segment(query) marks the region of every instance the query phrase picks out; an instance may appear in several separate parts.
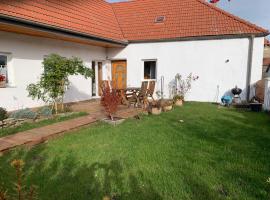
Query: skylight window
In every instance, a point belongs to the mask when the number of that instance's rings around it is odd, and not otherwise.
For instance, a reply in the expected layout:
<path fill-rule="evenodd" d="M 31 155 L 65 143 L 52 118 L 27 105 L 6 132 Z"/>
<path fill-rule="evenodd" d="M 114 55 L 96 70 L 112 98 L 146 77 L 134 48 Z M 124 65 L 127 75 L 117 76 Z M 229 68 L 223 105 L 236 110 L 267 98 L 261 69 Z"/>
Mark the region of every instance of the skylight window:
<path fill-rule="evenodd" d="M 165 16 L 157 16 L 155 20 L 155 23 L 163 23 L 165 20 Z"/>

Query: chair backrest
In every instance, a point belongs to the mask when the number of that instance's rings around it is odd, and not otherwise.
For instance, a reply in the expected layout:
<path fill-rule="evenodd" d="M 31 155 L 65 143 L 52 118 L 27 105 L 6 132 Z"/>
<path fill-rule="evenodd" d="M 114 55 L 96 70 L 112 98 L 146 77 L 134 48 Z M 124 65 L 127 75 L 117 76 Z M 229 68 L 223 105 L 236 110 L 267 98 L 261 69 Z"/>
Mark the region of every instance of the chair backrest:
<path fill-rule="evenodd" d="M 100 85 L 101 89 L 102 95 L 103 93 L 104 92 L 106 88 L 110 88 L 110 91 L 112 89 L 111 86 L 110 81 L 106 80 L 102 80 L 101 83 L 101 87 Z"/>
<path fill-rule="evenodd" d="M 141 89 L 139 93 L 140 96 L 145 96 L 147 93 L 148 85 L 148 81 L 143 81 L 141 85 Z"/>
<path fill-rule="evenodd" d="M 155 86 L 156 82 L 154 81 L 150 81 L 149 84 L 148 93 L 147 94 L 151 96 L 153 95 L 155 90 Z"/>

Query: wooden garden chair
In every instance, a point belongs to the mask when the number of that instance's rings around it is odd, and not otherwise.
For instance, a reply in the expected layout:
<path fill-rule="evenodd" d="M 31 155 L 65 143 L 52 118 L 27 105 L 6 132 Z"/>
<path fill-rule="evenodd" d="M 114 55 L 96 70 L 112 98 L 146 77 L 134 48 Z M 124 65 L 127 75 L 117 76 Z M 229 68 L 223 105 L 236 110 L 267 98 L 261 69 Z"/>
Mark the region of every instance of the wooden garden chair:
<path fill-rule="evenodd" d="M 153 102 L 154 101 L 154 97 L 153 97 L 155 89 L 155 86 L 156 82 L 154 81 L 150 81 L 149 83 L 149 87 L 147 91 L 147 99 L 148 97 L 152 98 Z"/>
<path fill-rule="evenodd" d="M 138 94 L 137 95 L 137 104 L 142 104 L 145 109 L 148 103 L 147 98 L 148 85 L 148 81 L 143 81 L 141 87 L 141 88 Z"/>
<path fill-rule="evenodd" d="M 134 107 L 140 105 L 138 104 L 143 104 L 145 106 L 147 102 L 147 97 L 146 97 L 148 85 L 148 82 L 147 81 L 143 81 L 141 85 L 141 88 L 137 94 L 136 93 L 130 94 L 127 95 L 127 98 L 129 102 L 129 104 L 134 104 Z"/>

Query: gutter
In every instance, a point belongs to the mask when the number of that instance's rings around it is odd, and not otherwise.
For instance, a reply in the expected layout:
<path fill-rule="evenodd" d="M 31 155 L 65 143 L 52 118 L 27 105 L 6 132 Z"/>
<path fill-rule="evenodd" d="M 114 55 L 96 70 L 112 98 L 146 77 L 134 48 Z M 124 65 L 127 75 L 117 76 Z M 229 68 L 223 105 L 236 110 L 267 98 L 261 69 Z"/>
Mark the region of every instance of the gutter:
<path fill-rule="evenodd" d="M 246 33 L 244 34 L 237 34 L 219 35 L 210 35 L 200 36 L 182 37 L 171 38 L 157 39 L 139 40 L 129 40 L 129 44 L 134 43 L 152 43 L 167 42 L 186 41 L 194 41 L 211 40 L 215 40 L 230 39 L 234 39 L 249 38 L 251 34 L 250 33 Z M 269 32 L 263 32 L 265 33 L 260 33 L 254 34 L 254 37 L 265 37 L 269 35 Z"/>
<path fill-rule="evenodd" d="M 246 89 L 247 90 L 246 95 L 246 100 L 249 101 L 250 99 L 251 82 L 252 67 L 253 57 L 254 44 L 254 40 L 255 36 L 253 35 L 252 34 L 249 38 L 249 46 L 248 57 L 247 72 Z"/>
<path fill-rule="evenodd" d="M 128 43 L 127 41 L 123 41 L 111 39 L 106 38 L 88 34 L 81 32 L 79 32 L 64 28 L 56 26 L 49 25 L 42 23 L 26 20 L 10 16 L 6 15 L 0 14 L 0 23 L 12 24 L 13 25 L 22 26 L 26 28 L 32 28 L 38 30 L 52 33 L 63 34 L 67 36 L 74 36 L 79 38 L 84 39 L 92 40 L 102 42 L 126 46 Z"/>

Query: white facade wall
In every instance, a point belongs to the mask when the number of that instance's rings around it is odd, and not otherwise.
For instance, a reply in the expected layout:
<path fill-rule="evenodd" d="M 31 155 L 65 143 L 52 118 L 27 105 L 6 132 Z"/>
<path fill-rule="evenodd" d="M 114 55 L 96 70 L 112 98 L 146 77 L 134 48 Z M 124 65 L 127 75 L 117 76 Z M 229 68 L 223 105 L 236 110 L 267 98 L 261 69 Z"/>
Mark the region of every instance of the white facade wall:
<path fill-rule="evenodd" d="M 186 100 L 199 101 L 207 101 L 211 102 L 220 100 L 223 95 L 228 93 L 233 87 L 237 86 L 245 90 L 246 88 L 247 68 L 249 44 L 249 39 L 246 38 L 242 39 L 205 40 L 197 41 L 186 41 L 170 42 L 148 43 L 139 43 L 129 44 L 125 49 L 109 49 L 108 54 L 108 58 L 113 60 L 122 59 L 127 59 L 127 86 L 139 86 L 143 80 L 143 60 L 157 60 L 157 76 L 158 90 L 160 87 L 160 79 L 163 75 L 165 79 L 165 98 L 171 98 L 169 90 L 170 82 L 174 80 L 177 73 L 186 76 L 191 72 L 195 75 L 199 75 L 199 80 L 194 83 L 192 89 L 188 95 Z M 261 78 L 263 54 L 263 48 L 264 38 L 255 38 L 254 44 L 252 72 L 251 81 L 254 83 Z M 243 100 L 245 97 L 245 91 L 242 95 Z"/>
<path fill-rule="evenodd" d="M 232 88 L 236 85 L 244 90 L 246 86 L 249 39 L 235 39 L 213 40 L 146 43 L 129 44 L 126 48 L 117 48 L 107 49 L 100 47 L 85 45 L 57 40 L 36 37 L 4 32 L 0 32 L 0 53 L 9 54 L 8 73 L 10 82 L 10 86 L 6 88 L 0 88 L 0 107 L 4 107 L 10 110 L 14 110 L 29 107 L 35 107 L 43 105 L 43 102 L 39 102 L 28 97 L 26 89 L 28 84 L 37 82 L 42 71 L 42 63 L 44 56 L 52 53 L 56 53 L 67 57 L 76 56 L 81 58 L 87 66 L 91 67 L 91 61 L 103 61 L 103 75 L 102 79 L 106 80 L 111 78 L 111 65 L 110 60 L 127 60 L 127 86 L 140 86 L 144 75 L 144 60 L 157 60 L 157 90 L 160 90 L 160 79 L 163 75 L 165 79 L 165 98 L 171 98 L 169 90 L 170 81 L 174 81 L 176 73 L 186 76 L 191 72 L 201 78 L 193 84 L 191 92 L 187 95 L 187 100 L 200 101 L 217 101 Z M 92 98 L 92 92 L 91 79 L 86 80 L 81 76 L 70 77 L 71 85 L 65 97 L 65 102 L 70 102 L 86 100 Z M 261 78 L 262 68 L 264 38 L 255 38 L 254 44 L 252 74 L 251 81 L 254 83 Z M 98 75 L 96 65 L 96 81 Z"/>
<path fill-rule="evenodd" d="M 5 88 L 0 88 L 0 107 L 3 107 L 9 110 L 14 110 L 29 107 L 34 107 L 43 105 L 43 102 L 39 102 L 28 97 L 28 94 L 26 88 L 28 84 L 37 82 L 42 70 L 42 63 L 44 56 L 52 53 L 56 53 L 66 57 L 76 56 L 81 58 L 88 67 L 91 67 L 92 60 L 104 61 L 106 57 L 106 49 L 102 47 L 98 47 L 57 40 L 35 37 L 23 35 L 4 32 L 0 32 L 0 53 L 8 54 L 10 62 L 8 64 L 8 73 L 10 81 L 9 87 Z M 91 79 L 86 80 L 83 76 L 75 76 L 70 78 L 71 84 L 69 89 L 66 94 L 65 99 L 66 102 L 75 101 L 80 101 L 90 99 L 92 93 L 91 88 Z"/>

